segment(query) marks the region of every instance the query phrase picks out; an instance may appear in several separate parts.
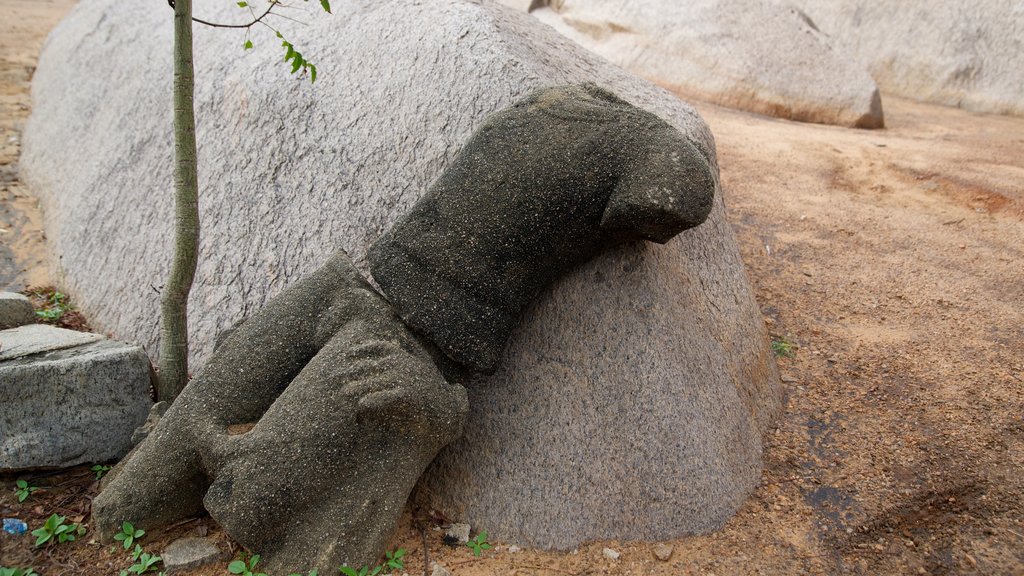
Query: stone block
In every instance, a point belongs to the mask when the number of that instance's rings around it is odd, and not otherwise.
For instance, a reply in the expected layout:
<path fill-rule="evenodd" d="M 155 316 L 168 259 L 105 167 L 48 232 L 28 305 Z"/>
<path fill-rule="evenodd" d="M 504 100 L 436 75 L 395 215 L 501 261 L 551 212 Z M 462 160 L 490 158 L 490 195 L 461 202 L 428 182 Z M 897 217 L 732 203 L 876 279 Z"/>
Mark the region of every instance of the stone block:
<path fill-rule="evenodd" d="M 34 311 L 30 300 L 26 297 L 20 294 L 11 292 L 0 292 L 0 330 L 12 328 L 33 323 L 35 319 Z"/>
<path fill-rule="evenodd" d="M 104 339 L 98 335 L 81 333 L 42 325 L 34 325 L 0 332 L 0 339 L 5 349 L 0 360 L 0 471 L 36 468 L 65 467 L 120 458 L 130 449 L 132 431 L 145 421 L 151 401 L 149 395 L 150 384 L 148 359 L 140 347 Z"/>

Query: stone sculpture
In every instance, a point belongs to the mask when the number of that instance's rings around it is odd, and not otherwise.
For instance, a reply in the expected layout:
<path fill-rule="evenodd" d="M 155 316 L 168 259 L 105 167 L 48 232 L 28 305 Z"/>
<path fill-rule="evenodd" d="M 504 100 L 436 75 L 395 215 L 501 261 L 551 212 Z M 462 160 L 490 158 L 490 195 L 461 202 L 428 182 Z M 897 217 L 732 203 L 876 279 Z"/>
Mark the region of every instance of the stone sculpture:
<path fill-rule="evenodd" d="M 95 526 L 109 538 L 125 520 L 149 529 L 206 510 L 241 544 L 264 555 L 269 570 L 334 569 L 340 564 L 360 566 L 377 560 L 418 477 L 442 447 L 459 436 L 469 404 L 461 381 L 471 372 L 493 370 L 517 315 L 537 292 L 565 271 L 615 244 L 639 238 L 662 242 L 708 217 L 715 186 L 709 163 L 696 146 L 663 121 L 592 84 L 541 89 L 485 121 L 425 197 L 370 249 L 371 269 L 385 296 L 376 293 L 341 252 L 308 278 L 287 289 L 228 336 L 141 446 L 131 455 L 93 505 Z"/>

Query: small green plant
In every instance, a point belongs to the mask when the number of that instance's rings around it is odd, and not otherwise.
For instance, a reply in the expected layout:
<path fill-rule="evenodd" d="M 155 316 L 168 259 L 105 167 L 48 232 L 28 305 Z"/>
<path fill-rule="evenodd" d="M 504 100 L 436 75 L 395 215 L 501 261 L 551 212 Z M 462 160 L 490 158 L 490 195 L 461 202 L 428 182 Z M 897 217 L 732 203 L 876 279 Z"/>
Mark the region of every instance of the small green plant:
<path fill-rule="evenodd" d="M 357 569 L 347 566 L 343 566 L 339 568 L 340 572 L 346 576 L 376 576 L 382 571 L 383 567 L 379 565 L 371 569 L 369 566 L 363 566 L 357 570 Z"/>
<path fill-rule="evenodd" d="M 16 484 L 15 492 L 19 503 L 24 501 L 33 493 L 41 489 L 31 485 L 25 480 L 17 480 L 15 484 Z"/>
<path fill-rule="evenodd" d="M 0 567 L 0 576 L 38 576 L 40 575 L 31 568 Z"/>
<path fill-rule="evenodd" d="M 102 478 L 111 468 L 110 466 L 100 465 L 98 464 L 91 467 L 90 470 L 95 473 L 95 479 L 98 480 Z"/>
<path fill-rule="evenodd" d="M 260 559 L 260 554 L 255 554 L 247 559 L 243 558 L 232 561 L 228 566 L 228 571 L 232 574 L 243 576 L 267 576 L 267 573 L 256 572 L 256 566 Z"/>
<path fill-rule="evenodd" d="M 55 514 L 52 514 L 45 522 L 43 526 L 31 532 L 32 535 L 37 537 L 35 545 L 37 547 L 47 543 L 55 541 L 59 543 L 74 541 L 77 536 L 84 535 L 86 531 L 84 527 L 76 523 L 69 524 L 65 524 L 66 517 Z"/>
<path fill-rule="evenodd" d="M 114 536 L 114 540 L 123 542 L 124 549 L 130 549 L 133 543 L 144 535 L 145 531 L 140 529 L 136 529 L 132 523 L 128 522 L 124 522 L 122 525 L 122 530 Z"/>
<path fill-rule="evenodd" d="M 469 540 L 466 544 L 466 546 L 472 549 L 474 556 L 480 556 L 483 551 L 491 548 L 492 546 L 487 542 L 486 538 L 487 534 L 486 531 L 480 531 L 475 538 Z"/>
<path fill-rule="evenodd" d="M 135 552 L 134 550 L 132 556 L 134 563 L 128 569 L 120 571 L 120 576 L 127 576 L 130 574 L 142 574 L 151 571 L 157 571 L 156 564 L 162 561 L 161 557 L 142 551 L 140 547 L 136 544 Z"/>
<path fill-rule="evenodd" d="M 42 307 L 35 312 L 37 316 L 45 322 L 53 323 L 58 321 L 67 311 L 71 310 L 71 306 L 68 302 L 67 296 L 63 293 L 56 290 L 50 292 L 37 292 L 37 297 L 41 298 L 44 303 Z"/>
<path fill-rule="evenodd" d="M 400 570 L 404 570 L 404 563 L 402 559 L 406 554 L 406 550 L 402 548 L 399 548 L 393 552 L 386 552 L 386 560 L 383 566 L 385 568 L 389 571 Z"/>
<path fill-rule="evenodd" d="M 786 337 L 780 337 L 772 340 L 771 343 L 771 349 L 776 356 L 791 358 L 795 356 L 795 350 L 798 346 Z"/>

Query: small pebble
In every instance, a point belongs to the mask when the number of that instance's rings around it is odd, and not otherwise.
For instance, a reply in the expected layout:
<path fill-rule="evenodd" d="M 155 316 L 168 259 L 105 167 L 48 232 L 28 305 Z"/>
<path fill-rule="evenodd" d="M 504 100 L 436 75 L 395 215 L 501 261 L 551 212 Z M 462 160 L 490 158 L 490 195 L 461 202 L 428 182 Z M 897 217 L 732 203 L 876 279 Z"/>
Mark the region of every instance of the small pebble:
<path fill-rule="evenodd" d="M 515 545 L 511 545 L 510 547 L 509 545 L 508 552 L 511 553 L 517 553 L 521 551 L 521 548 Z"/>
<path fill-rule="evenodd" d="M 431 576 L 452 576 L 451 572 L 441 565 L 435 562 L 432 562 L 432 569 Z"/>
<path fill-rule="evenodd" d="M 608 559 L 613 560 L 618 560 L 620 556 L 620 553 L 612 549 L 608 548 L 604 548 L 602 552 L 603 556 Z"/>
<path fill-rule="evenodd" d="M 444 542 L 449 545 L 464 544 L 469 541 L 470 529 L 470 525 L 463 523 L 454 523 L 445 531 Z"/>
<path fill-rule="evenodd" d="M 653 553 L 656 559 L 663 562 L 667 562 L 672 556 L 674 549 L 673 545 L 665 543 L 656 543 L 653 548 Z"/>

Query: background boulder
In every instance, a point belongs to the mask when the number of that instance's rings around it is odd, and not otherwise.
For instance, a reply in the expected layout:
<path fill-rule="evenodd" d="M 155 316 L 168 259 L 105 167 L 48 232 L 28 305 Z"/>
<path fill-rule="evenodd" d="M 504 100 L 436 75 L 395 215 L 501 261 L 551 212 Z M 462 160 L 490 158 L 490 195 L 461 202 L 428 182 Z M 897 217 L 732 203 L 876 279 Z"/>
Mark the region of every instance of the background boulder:
<path fill-rule="evenodd" d="M 760 479 L 761 433 L 780 409 L 778 378 L 760 313 L 744 273 L 719 191 L 709 221 L 662 246 L 628 245 L 587 264 L 541 295 L 515 331 L 498 374 L 470 385 L 470 419 L 463 439 L 443 451 L 420 485 L 432 505 L 506 540 L 566 548 L 588 538 L 661 538 L 719 527 Z M 713 137 L 695 111 L 672 95 L 609 65 L 524 14 L 487 2 L 448 0 L 393 0 L 367 4 L 335 3 L 335 16 L 310 16 L 308 27 L 276 22 L 320 72 L 316 85 L 288 75 L 277 39 L 254 32 L 255 50 L 242 51 L 243 34 L 197 27 L 195 45 L 202 243 L 189 317 L 196 367 L 209 355 L 217 334 L 323 263 L 334 250 L 345 249 L 365 272 L 366 247 L 414 204 L 484 118 L 538 87 L 591 80 L 663 118 L 690 138 L 716 169 Z M 168 267 L 171 230 L 171 10 L 144 0 L 83 0 L 51 35 L 41 56 L 33 87 L 34 110 L 24 136 L 22 174 L 42 200 L 62 282 L 95 327 L 144 344 L 151 355 L 156 353 L 159 294 Z M 224 3 L 200 4 L 196 16 L 244 21 L 247 13 Z"/>
<path fill-rule="evenodd" d="M 633 73 L 691 97 L 733 108 L 794 120 L 876 129 L 884 125 L 880 95 L 874 82 L 863 67 L 792 8 L 764 0 L 656 0 L 641 2 L 612 0 L 500 0 L 514 8 L 530 7 L 532 14 L 581 45 Z"/>
<path fill-rule="evenodd" d="M 1024 5 L 1018 0 L 986 0 L 975 2 L 934 0 L 794 0 L 793 4 L 801 8 L 820 30 L 834 39 L 837 45 L 853 56 L 865 66 L 885 93 L 982 112 L 1024 115 Z"/>

